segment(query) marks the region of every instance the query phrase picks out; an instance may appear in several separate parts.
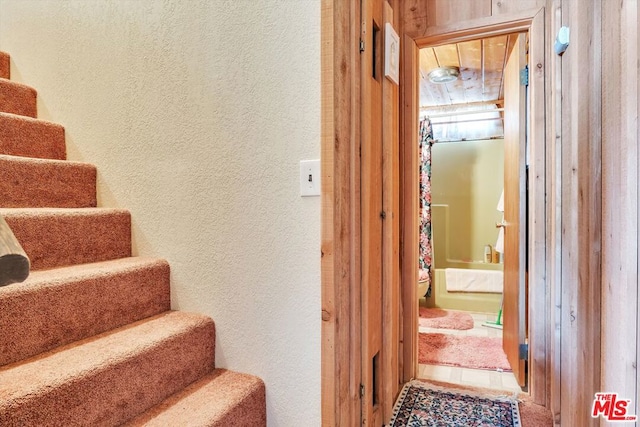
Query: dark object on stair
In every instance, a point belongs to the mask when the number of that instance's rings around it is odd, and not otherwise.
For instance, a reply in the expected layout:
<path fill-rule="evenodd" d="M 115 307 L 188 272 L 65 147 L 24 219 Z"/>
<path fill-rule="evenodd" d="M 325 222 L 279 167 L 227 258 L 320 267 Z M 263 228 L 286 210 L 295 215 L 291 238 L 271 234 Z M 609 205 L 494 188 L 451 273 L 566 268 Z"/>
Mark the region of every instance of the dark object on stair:
<path fill-rule="evenodd" d="M 0 215 L 0 287 L 24 281 L 29 276 L 30 263 L 27 256 L 4 219 Z"/>

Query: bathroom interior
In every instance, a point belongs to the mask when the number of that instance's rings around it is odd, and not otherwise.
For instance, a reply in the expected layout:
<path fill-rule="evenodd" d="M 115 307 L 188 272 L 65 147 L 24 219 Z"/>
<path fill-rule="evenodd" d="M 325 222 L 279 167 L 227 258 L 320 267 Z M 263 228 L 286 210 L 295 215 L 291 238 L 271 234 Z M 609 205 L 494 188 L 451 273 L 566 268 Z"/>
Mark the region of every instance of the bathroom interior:
<path fill-rule="evenodd" d="M 503 228 L 498 227 L 503 221 L 504 202 L 503 197 L 504 174 L 503 71 L 517 35 L 502 36 L 420 49 L 420 238 L 418 298 L 421 309 L 432 308 L 469 313 L 473 319 L 473 328 L 465 331 L 436 330 L 420 325 L 420 334 L 443 332 L 466 336 L 502 337 L 501 322 L 503 275 Z M 472 386 L 519 391 L 520 387 L 509 370 L 480 369 L 421 363 L 418 372 L 422 378 Z"/>

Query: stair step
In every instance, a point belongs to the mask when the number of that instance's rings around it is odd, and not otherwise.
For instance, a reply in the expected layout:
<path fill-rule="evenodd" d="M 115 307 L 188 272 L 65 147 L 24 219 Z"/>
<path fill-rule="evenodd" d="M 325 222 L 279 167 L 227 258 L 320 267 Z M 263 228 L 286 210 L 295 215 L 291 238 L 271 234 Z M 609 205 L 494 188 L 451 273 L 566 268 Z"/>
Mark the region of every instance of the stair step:
<path fill-rule="evenodd" d="M 4 113 L 0 112 L 0 154 L 37 158 L 44 158 L 62 160 L 66 159 L 66 154 L 65 131 L 63 126 L 53 123 L 41 120 L 8 113 Z"/>
<path fill-rule="evenodd" d="M 121 259 L 42 271 L 34 271 L 25 282 L 0 288 L 0 366 L 18 361 L 67 344 L 170 310 L 170 272 L 168 263 L 163 259 L 132 257 Z"/>
<path fill-rule="evenodd" d="M 131 256 L 131 221 L 129 212 L 121 209 L 89 208 L 68 209 L 60 208 L 1 208 L 0 213 L 5 219 L 30 259 L 32 271 L 123 258 Z"/>
<path fill-rule="evenodd" d="M 90 164 L 58 160 L 38 159 L 0 155 L 0 207 L 10 208 L 21 207 L 59 207 L 63 208 L 80 207 L 96 207 L 96 167 Z"/>
<path fill-rule="evenodd" d="M 4 52 L 0 52 L 0 78 L 9 79 L 10 77 L 10 57 L 11 56 Z"/>
<path fill-rule="evenodd" d="M 29 86 L 2 78 L 0 78 L 0 111 L 10 113 L 36 118 L 37 116 L 37 93 L 35 89 Z"/>
<path fill-rule="evenodd" d="M 256 427 L 266 426 L 265 385 L 259 378 L 252 376 L 222 369 L 216 369 L 210 374 L 170 397 L 160 404 L 127 423 L 123 427 L 157 426 L 159 427 L 185 425 L 192 427 L 243 427 L 247 426 Z"/>
<path fill-rule="evenodd" d="M 7 426 L 118 425 L 145 411 L 210 372 L 214 366 L 215 326 L 210 318 L 200 315 L 177 312 L 168 312 L 104 334 L 69 345 L 31 359 L 7 366 L 0 371 L 0 425 Z"/>

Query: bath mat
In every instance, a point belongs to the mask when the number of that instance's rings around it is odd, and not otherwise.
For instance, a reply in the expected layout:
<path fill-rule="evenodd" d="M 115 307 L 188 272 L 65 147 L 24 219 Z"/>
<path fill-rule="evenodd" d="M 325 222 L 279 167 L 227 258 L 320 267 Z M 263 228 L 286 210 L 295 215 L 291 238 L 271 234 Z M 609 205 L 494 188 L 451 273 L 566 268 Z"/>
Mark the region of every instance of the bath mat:
<path fill-rule="evenodd" d="M 445 389 L 435 388 L 419 381 L 411 381 L 404 386 L 394 407 L 392 418 L 389 427 L 450 426 L 521 427 L 521 424 L 517 400 L 505 397 L 485 396 L 449 391 Z"/>
<path fill-rule="evenodd" d="M 420 364 L 429 364 L 455 366 L 467 368 L 506 371 L 512 371 L 502 347 L 502 339 L 495 337 L 461 336 L 437 333 L 419 333 L 419 353 L 418 358 Z"/>
<path fill-rule="evenodd" d="M 471 315 L 467 313 L 458 311 L 445 310 L 437 308 L 433 308 L 419 307 L 419 325 L 425 327 L 443 329 L 468 330 L 474 328 L 474 321 Z"/>

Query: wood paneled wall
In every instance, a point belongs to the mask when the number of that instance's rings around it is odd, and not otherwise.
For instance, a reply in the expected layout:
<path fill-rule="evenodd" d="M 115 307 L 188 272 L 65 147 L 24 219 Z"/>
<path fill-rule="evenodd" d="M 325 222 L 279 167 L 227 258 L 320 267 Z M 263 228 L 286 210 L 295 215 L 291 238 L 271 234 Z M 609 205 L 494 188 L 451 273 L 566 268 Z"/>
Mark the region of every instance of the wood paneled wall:
<path fill-rule="evenodd" d="M 327 427 L 378 426 L 390 420 L 393 405 L 403 382 L 401 349 L 400 260 L 398 88 L 382 75 L 382 48 L 385 22 L 394 20 L 393 9 L 386 0 L 368 1 L 362 11 L 358 2 L 322 0 L 322 245 L 321 249 L 322 321 L 322 425 Z M 365 52 L 358 50 L 361 37 L 365 44 Z M 366 27 L 357 24 L 362 19 L 367 21 Z M 373 32 L 374 24 L 381 32 Z M 417 325 L 417 311 L 414 320 Z"/>
<path fill-rule="evenodd" d="M 561 329 L 560 356 L 560 421 L 562 425 L 598 425 L 598 420 L 592 419 L 590 411 L 595 392 L 600 391 L 600 322 L 601 190 L 601 144 L 600 92 L 601 83 L 600 60 L 600 21 L 595 2 L 580 2 L 562 1 L 562 22 L 571 28 L 571 46 L 562 57 L 562 74 L 561 139 L 561 176 L 557 177 L 561 184 L 561 207 L 562 235 L 559 243 L 561 255 L 561 279 L 554 287 L 561 304 L 560 323 Z"/>
<path fill-rule="evenodd" d="M 638 146 L 640 135 L 638 120 L 640 94 L 638 82 L 640 78 L 638 59 L 640 3 L 636 1 L 611 2 L 605 1 L 597 2 L 598 7 L 594 12 L 602 17 L 602 50 L 601 54 L 602 72 L 602 213 L 602 382 L 601 391 L 616 391 L 624 398 L 632 399 L 635 406 L 634 414 L 640 414 L 637 365 L 640 349 L 638 339 L 638 303 L 639 231 L 638 188 L 640 179 L 638 166 L 640 162 Z"/>
<path fill-rule="evenodd" d="M 636 364 L 640 355 L 640 300 L 638 270 L 640 263 L 640 210 L 638 206 L 640 163 L 638 113 L 640 109 L 638 81 L 640 77 L 638 59 L 640 7 L 637 0 L 610 1 L 601 0 L 390 0 L 404 55 L 416 56 L 413 40 L 434 31 L 436 27 L 453 23 L 463 29 L 467 20 L 485 19 L 545 7 L 545 113 L 544 130 L 547 138 L 546 161 L 546 273 L 544 295 L 548 307 L 543 315 L 548 331 L 546 361 L 550 387 L 543 400 L 553 409 L 556 425 L 573 426 L 599 425 L 600 421 L 591 418 L 590 411 L 595 391 L 617 392 L 624 398 L 633 400 L 635 415 L 640 412 L 638 404 L 640 381 Z M 323 1 L 323 26 L 330 21 L 332 28 L 323 28 L 322 49 L 323 83 L 323 238 L 322 242 L 323 312 L 323 426 L 358 425 L 359 409 L 356 348 L 348 342 L 357 337 L 360 314 L 356 296 L 359 292 L 359 230 L 357 226 L 359 194 L 352 185 L 359 178 L 359 165 L 353 162 L 359 136 L 357 59 L 351 50 L 358 42 L 358 10 L 356 2 Z M 553 42 L 561 24 L 571 27 L 571 45 L 562 57 L 553 53 Z M 417 119 L 417 112 L 406 106 L 416 101 L 415 96 L 400 89 L 400 106 Z M 417 137 L 400 126 L 400 160 L 403 162 L 404 139 Z M 413 373 L 413 366 L 404 366 L 400 375 L 402 380 Z M 400 70 L 404 79 L 416 79 L 416 71 Z M 401 206 L 412 195 L 401 193 Z M 402 295 L 406 306 L 413 296 Z M 401 124 L 414 118 L 402 116 Z M 400 164 L 400 170 L 415 165 Z M 536 122 L 536 133 L 543 130 Z"/>
<path fill-rule="evenodd" d="M 489 17 L 501 14 L 510 14 L 535 9 L 546 6 L 547 0 L 418 0 L 400 1 L 403 10 L 402 23 L 404 32 L 413 36 L 424 34 L 428 28 L 450 24 L 456 22 Z"/>
<path fill-rule="evenodd" d="M 547 137 L 546 170 L 547 210 L 546 230 L 547 288 L 544 293 L 548 310 L 544 315 L 548 330 L 547 362 L 550 379 L 546 402 L 554 411 L 556 425 L 596 425 L 600 422 L 591 418 L 590 411 L 595 391 L 615 391 L 634 402 L 637 414 L 640 382 L 637 372 L 637 361 L 640 356 L 638 270 L 640 262 L 640 212 L 638 208 L 639 174 L 638 82 L 639 8 L 637 1 L 515 0 L 410 0 L 399 3 L 404 38 L 415 39 L 434 32 L 437 27 L 453 23 L 463 28 L 466 21 L 545 7 L 545 93 L 546 117 L 543 130 Z M 561 24 L 571 27 L 571 44 L 563 57 L 553 53 L 553 42 Z"/>

